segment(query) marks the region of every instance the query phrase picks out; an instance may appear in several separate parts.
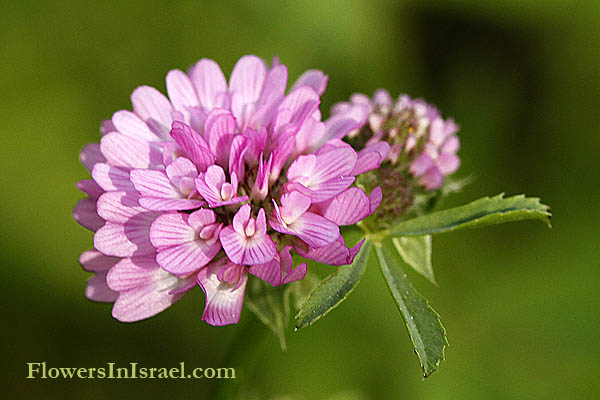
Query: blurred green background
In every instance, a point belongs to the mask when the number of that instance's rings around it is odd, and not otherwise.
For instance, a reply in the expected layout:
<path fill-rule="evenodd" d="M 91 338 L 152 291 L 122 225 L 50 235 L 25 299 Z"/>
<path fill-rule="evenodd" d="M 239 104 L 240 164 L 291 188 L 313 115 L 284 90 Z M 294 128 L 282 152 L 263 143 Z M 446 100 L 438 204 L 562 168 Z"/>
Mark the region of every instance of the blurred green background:
<path fill-rule="evenodd" d="M 599 212 L 600 190 L 600 3 L 596 1 L 521 0 L 441 2 L 323 1 L 248 1 L 110 2 L 6 1 L 0 6 L 0 107 L 2 122 L 0 229 L 2 309 L 2 376 L 4 399 L 184 398 L 212 399 L 219 393 L 242 393 L 240 398 L 271 399 L 502 399 L 597 398 L 600 394 Z M 203 56 L 217 60 L 228 75 L 239 56 L 252 53 L 269 60 L 276 54 L 289 68 L 291 82 L 307 68 L 321 68 L 331 77 L 321 110 L 357 91 L 371 93 L 379 87 L 429 99 L 460 124 L 462 166 L 458 176 L 477 175 L 476 182 L 444 203 L 447 207 L 504 191 L 539 196 L 553 207 L 553 230 L 533 221 L 434 237 L 434 261 L 439 289 L 412 273 L 413 282 L 442 316 L 451 342 L 439 372 L 424 381 L 401 319 L 375 265 L 368 269 L 363 282 L 344 304 L 312 327 L 288 335 L 288 351 L 282 354 L 277 339 L 246 310 L 238 327 L 213 328 L 200 321 L 204 299 L 200 289 L 156 318 L 133 324 L 121 324 L 110 317 L 110 306 L 88 302 L 83 295 L 87 274 L 77 265 L 78 254 L 92 246 L 92 235 L 72 221 L 72 208 L 81 196 L 74 183 L 88 175 L 78 161 L 78 152 L 86 143 L 99 140 L 99 123 L 118 109 L 130 108 L 129 95 L 135 87 L 146 83 L 164 91 L 164 77 L 171 68 L 187 68 Z M 52 366 L 98 367 L 109 361 L 169 368 L 184 360 L 188 366 L 237 368 L 238 380 L 26 380 L 27 363 L 43 361 Z"/>

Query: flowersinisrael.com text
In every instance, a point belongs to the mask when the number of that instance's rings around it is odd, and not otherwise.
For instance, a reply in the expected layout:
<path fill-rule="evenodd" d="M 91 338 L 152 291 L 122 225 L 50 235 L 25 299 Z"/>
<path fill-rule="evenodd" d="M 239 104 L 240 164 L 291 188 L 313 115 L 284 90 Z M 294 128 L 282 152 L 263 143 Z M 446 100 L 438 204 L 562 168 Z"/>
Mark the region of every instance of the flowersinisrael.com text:
<path fill-rule="evenodd" d="M 209 367 L 203 368 L 198 367 L 186 369 L 185 362 L 181 362 L 175 367 L 150 367 L 140 366 L 135 362 L 118 366 L 112 362 L 100 367 L 54 367 L 48 366 L 46 362 L 28 362 L 26 378 L 31 379 L 215 379 L 236 379 L 235 368 L 213 368 Z"/>

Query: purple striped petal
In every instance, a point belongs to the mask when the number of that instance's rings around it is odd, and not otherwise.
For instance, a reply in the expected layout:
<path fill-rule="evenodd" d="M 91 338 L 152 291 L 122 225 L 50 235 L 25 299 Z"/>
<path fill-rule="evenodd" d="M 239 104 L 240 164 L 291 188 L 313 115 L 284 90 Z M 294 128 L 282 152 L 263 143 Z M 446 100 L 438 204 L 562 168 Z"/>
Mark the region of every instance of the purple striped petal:
<path fill-rule="evenodd" d="M 139 193 L 141 197 L 168 198 L 166 199 L 180 198 L 180 194 L 171 183 L 165 172 L 145 169 L 137 169 L 131 171 L 130 175 L 131 181 Z"/>
<path fill-rule="evenodd" d="M 108 164 L 122 167 L 133 168 L 152 168 L 162 164 L 162 155 L 160 149 L 147 143 L 124 135 L 115 131 L 104 136 L 101 140 L 100 148 Z"/>
<path fill-rule="evenodd" d="M 95 273 L 87 282 L 85 293 L 86 298 L 93 301 L 99 302 L 103 302 L 112 303 L 117 299 L 119 294 L 108 287 L 107 283 L 106 278 L 108 271 L 101 271 Z"/>
<path fill-rule="evenodd" d="M 149 237 L 150 226 L 156 217 L 156 213 L 149 213 L 139 214 L 131 218 L 123 224 L 108 222 L 97 231 L 94 236 L 94 247 L 106 255 L 121 257 L 128 257 L 138 255 L 142 255 L 154 252 L 154 248 L 150 242 Z"/>
<path fill-rule="evenodd" d="M 96 200 L 88 198 L 79 200 L 74 209 L 73 214 L 74 219 L 81 225 L 87 229 L 92 231 L 96 231 L 101 228 L 104 224 L 104 220 L 97 214 Z"/>
<path fill-rule="evenodd" d="M 382 162 L 388 157 L 391 149 L 387 142 L 380 141 L 368 146 L 359 152 L 356 164 L 351 174 L 355 176 L 359 175 L 379 167 Z"/>
<path fill-rule="evenodd" d="M 218 272 L 219 268 L 223 268 L 222 263 L 213 263 L 200 271 L 197 276 L 197 281 L 206 295 L 205 308 L 201 319 L 214 326 L 221 326 L 238 323 L 240 319 L 247 280 L 248 279 L 246 268 L 240 266 L 243 270 L 240 277 L 240 281 L 235 285 L 231 285 L 220 281 L 218 277 Z"/>
<path fill-rule="evenodd" d="M 144 208 L 148 210 L 155 211 L 178 211 L 191 210 L 199 208 L 206 204 L 204 201 L 195 199 L 171 199 L 148 197 L 143 197 L 139 199 L 139 204 Z"/>
<path fill-rule="evenodd" d="M 143 120 L 131 111 L 121 110 L 113 114 L 112 118 L 112 122 L 117 131 L 129 137 L 142 141 L 148 142 L 157 141 L 158 137 L 151 131 Z"/>
<path fill-rule="evenodd" d="M 157 262 L 163 269 L 174 274 L 181 275 L 186 275 L 203 267 L 211 261 L 219 252 L 221 248 L 220 242 L 218 241 L 208 245 L 206 241 L 198 240 L 159 250 L 157 256 Z"/>
<path fill-rule="evenodd" d="M 323 183 L 315 184 L 308 188 L 301 184 L 294 182 L 288 182 L 285 186 L 286 190 L 291 191 L 298 191 L 311 198 L 311 201 L 317 203 L 323 202 L 328 200 L 350 187 L 355 180 L 355 177 L 350 176 L 349 176 L 331 180 Z"/>
<path fill-rule="evenodd" d="M 150 231 L 150 239 L 153 245 L 158 248 L 157 261 L 162 268 L 175 274 L 188 274 L 209 263 L 219 251 L 221 247 L 218 238 L 220 227 L 215 227 L 210 238 L 204 239 L 197 235 L 198 231 L 188 223 L 189 216 L 181 214 L 167 214 L 159 217 L 153 224 Z M 194 221 L 197 228 L 214 223 L 215 217 L 214 212 L 207 210 L 201 210 L 191 215 L 195 215 L 194 220 L 202 220 L 199 225 L 198 221 Z M 201 218 L 208 213 L 209 219 Z"/>
<path fill-rule="evenodd" d="M 250 144 L 250 140 L 246 137 L 241 135 L 237 135 L 232 139 L 229 160 L 229 174 L 235 174 L 240 180 L 244 179 L 245 174 L 245 170 L 244 157 L 248 152 Z"/>
<path fill-rule="evenodd" d="M 348 265 L 352 263 L 354 258 L 360 249 L 364 241 L 364 239 L 352 248 L 350 249 L 346 247 L 343 237 L 339 236 L 338 239 L 326 246 L 319 248 L 306 250 L 299 246 L 296 246 L 296 250 L 302 257 L 329 265 Z"/>
<path fill-rule="evenodd" d="M 198 97 L 189 77 L 183 72 L 179 70 L 172 70 L 167 74 L 166 81 L 166 86 L 168 95 L 175 109 L 182 111 L 192 107 L 196 107 L 200 105 Z"/>
<path fill-rule="evenodd" d="M 370 212 L 370 200 L 361 188 L 356 187 L 352 187 L 341 193 L 325 204 L 319 205 L 316 207 L 324 217 L 334 222 L 339 225 L 352 225 L 365 218 Z"/>
<path fill-rule="evenodd" d="M 244 56 L 238 60 L 231 74 L 229 86 L 230 91 L 241 95 L 244 103 L 253 103 L 257 101 L 262 91 L 264 82 L 266 75 L 266 67 L 264 61 L 258 57 L 251 55 Z"/>
<path fill-rule="evenodd" d="M 201 104 L 207 109 L 211 109 L 224 106 L 220 100 L 222 99 L 222 94 L 227 92 L 227 83 L 224 75 L 219 66 L 215 61 L 208 59 L 201 59 L 190 71 L 190 75 L 191 81 L 198 95 Z"/>
<path fill-rule="evenodd" d="M 105 191 L 118 191 L 135 192 L 135 189 L 130 180 L 129 169 L 109 165 L 105 163 L 97 163 L 92 170 L 92 176 L 96 183 Z"/>
<path fill-rule="evenodd" d="M 97 202 L 98 214 L 107 221 L 118 223 L 124 223 L 134 216 L 141 213 L 146 212 L 143 208 L 139 206 L 138 197 L 126 192 L 107 192 L 102 195 Z"/>
<path fill-rule="evenodd" d="M 110 288 L 119 292 L 119 296 L 113 307 L 112 313 L 114 318 L 123 322 L 133 322 L 153 316 L 164 310 L 181 298 L 184 293 L 173 294 L 172 291 L 188 284 L 188 280 L 180 278 L 161 269 L 155 261 L 152 254 L 145 257 L 125 258 L 108 272 L 107 281 Z"/>
<path fill-rule="evenodd" d="M 297 80 L 293 86 L 292 90 L 302 86 L 309 86 L 316 92 L 320 95 L 322 95 L 326 89 L 328 78 L 329 77 L 319 70 L 306 70 Z"/>
<path fill-rule="evenodd" d="M 167 138 L 172 121 L 172 113 L 173 109 L 168 99 L 155 88 L 147 86 L 141 86 L 134 90 L 131 97 L 134 111 L 148 125 L 152 132 L 163 138 Z"/>
<path fill-rule="evenodd" d="M 150 239 L 153 245 L 157 248 L 168 247 L 194 241 L 196 237 L 196 230 L 188 224 L 189 215 L 176 212 L 159 216 L 152 225 L 150 231 Z"/>
<path fill-rule="evenodd" d="M 103 136 L 111 132 L 116 131 L 116 128 L 110 119 L 106 119 L 108 120 L 103 120 L 101 124 L 100 131 L 101 135 Z"/>
<path fill-rule="evenodd" d="M 317 214 L 308 211 L 297 217 L 293 223 L 287 224 L 283 221 L 280 214 L 280 210 L 277 207 L 275 211 L 278 219 L 270 218 L 269 223 L 272 228 L 278 232 L 293 235 L 298 237 L 308 244 L 311 248 L 317 248 L 325 246 L 337 239 L 339 236 L 339 227 L 333 222 Z"/>
<path fill-rule="evenodd" d="M 81 150 L 79 158 L 80 158 L 80 161 L 89 172 L 91 172 L 95 164 L 107 161 L 100 149 L 100 143 L 89 143 Z"/>
<path fill-rule="evenodd" d="M 294 270 L 293 268 L 292 257 L 290 252 L 292 247 L 288 245 L 283 248 L 279 254 L 271 261 L 267 263 L 251 266 L 249 272 L 259 278 L 275 287 L 279 286 L 279 285 L 303 279 L 307 271 L 307 267 L 306 263 L 299 264 Z"/>
<path fill-rule="evenodd" d="M 266 234 L 266 219 L 264 209 L 260 209 L 256 221 L 250 216 L 251 206 L 247 204 L 241 207 L 234 217 L 232 225 L 226 227 L 221 231 L 220 236 L 221 243 L 225 252 L 230 260 L 237 264 L 250 265 L 263 264 L 273 259 L 277 253 L 275 245 L 270 236 Z M 250 223 L 254 227 L 253 232 L 248 233 L 247 227 Z"/>
<path fill-rule="evenodd" d="M 196 165 L 201 172 L 205 171 L 208 166 L 214 164 L 215 158 L 209 148 L 207 143 L 201 135 L 183 122 L 178 121 L 174 121 L 170 133 L 171 136 L 182 149 L 186 156 L 190 158 Z"/>
<path fill-rule="evenodd" d="M 107 271 L 118 262 L 120 261 L 120 258 L 107 256 L 100 252 L 96 250 L 88 250 L 81 254 L 78 262 L 82 265 L 83 269 L 90 272 Z"/>
<path fill-rule="evenodd" d="M 236 130 L 236 121 L 232 114 L 228 113 L 224 113 L 220 110 L 215 110 L 208 115 L 205 126 L 205 132 L 210 150 L 215 157 L 218 164 L 224 167 L 228 167 L 228 161 L 231 144 Z"/>
<path fill-rule="evenodd" d="M 93 199 L 97 199 L 104 191 L 94 180 L 88 179 L 86 180 L 81 180 L 76 183 L 77 188 L 86 194 Z"/>

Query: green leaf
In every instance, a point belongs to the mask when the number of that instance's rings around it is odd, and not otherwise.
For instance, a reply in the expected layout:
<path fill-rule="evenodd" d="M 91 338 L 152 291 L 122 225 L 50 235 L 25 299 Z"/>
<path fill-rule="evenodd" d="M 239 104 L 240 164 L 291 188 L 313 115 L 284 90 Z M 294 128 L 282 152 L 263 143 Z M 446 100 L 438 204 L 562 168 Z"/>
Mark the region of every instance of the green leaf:
<path fill-rule="evenodd" d="M 432 254 L 431 235 L 425 235 L 423 236 L 401 237 L 392 240 L 396 249 L 406 264 L 407 264 L 434 284 L 437 285 L 433 271 L 431 259 Z"/>
<path fill-rule="evenodd" d="M 285 331 L 287 327 L 290 316 L 290 301 L 291 285 L 283 285 L 278 287 L 274 287 L 259 279 L 252 279 L 248 281 L 247 293 L 244 304 L 266 325 L 272 330 L 279 339 L 282 350 L 286 350 L 286 344 Z"/>
<path fill-rule="evenodd" d="M 419 358 L 425 378 L 429 376 L 438 369 L 440 361 L 444 359 L 444 349 L 447 344 L 446 332 L 436 312 L 431 308 L 426 299 L 419 294 L 410 283 L 401 266 L 403 261 L 394 249 L 390 238 L 375 244 L 375 248 L 383 275 L 397 306 L 403 317 L 416 353 Z"/>
<path fill-rule="evenodd" d="M 313 290 L 306 301 L 301 307 L 296 317 L 296 330 L 309 326 L 332 310 L 345 300 L 358 284 L 365 270 L 372 244 L 369 240 L 365 240 L 359 252 L 350 266 L 340 266 L 335 273 L 328 276 L 319 283 Z"/>
<path fill-rule="evenodd" d="M 460 229 L 481 227 L 513 221 L 529 219 L 538 219 L 543 221 L 550 227 L 550 216 L 549 207 L 540 203 L 539 198 L 526 198 L 523 194 L 507 198 L 501 194 L 491 198 L 485 197 L 465 205 L 454 208 L 436 212 L 399 223 L 390 229 L 389 235 L 394 237 L 403 236 L 416 236 L 454 231 Z"/>

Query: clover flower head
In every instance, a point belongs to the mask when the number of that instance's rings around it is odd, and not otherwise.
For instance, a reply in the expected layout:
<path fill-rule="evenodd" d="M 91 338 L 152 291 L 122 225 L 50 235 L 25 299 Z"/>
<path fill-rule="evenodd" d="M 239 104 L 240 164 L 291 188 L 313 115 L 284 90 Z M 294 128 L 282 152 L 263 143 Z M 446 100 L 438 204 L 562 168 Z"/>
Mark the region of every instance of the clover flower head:
<path fill-rule="evenodd" d="M 86 296 L 94 301 L 114 302 L 112 315 L 120 321 L 135 321 L 155 315 L 179 300 L 186 292 L 199 285 L 207 296 L 202 319 L 214 326 L 238 323 L 249 274 L 276 286 L 303 279 L 307 271 L 306 263 L 293 267 L 291 250 L 306 258 L 333 265 L 350 264 L 363 242 L 349 249 L 340 233 L 340 226 L 355 224 L 375 211 L 381 201 L 382 189 L 376 188 L 368 195 L 354 184 L 357 176 L 376 168 L 389 157 L 390 145 L 379 141 L 358 152 L 341 139 L 362 126 L 360 113 L 347 113 L 322 121 L 319 104 L 329 78 L 320 71 L 311 70 L 304 73 L 286 94 L 287 68 L 275 59 L 270 68 L 257 56 L 244 56 L 236 63 L 228 83 L 217 62 L 203 58 L 187 72 L 173 70 L 165 77 L 168 97 L 152 87 L 141 86 L 131 96 L 134 111 L 120 110 L 102 124 L 100 144 L 88 144 L 79 155 L 92 177 L 77 184 L 87 196 L 75 206 L 74 217 L 80 224 L 94 232 L 94 250 L 83 252 L 80 261 L 85 269 L 96 274 L 88 281 Z M 414 171 L 427 175 L 427 160 L 419 160 Z M 439 156 L 431 154 L 431 164 L 439 165 Z"/>
<path fill-rule="evenodd" d="M 385 89 L 378 89 L 372 98 L 362 94 L 354 94 L 349 101 L 336 104 L 332 110 L 333 118 L 354 118 L 362 122 L 361 127 L 350 132 L 347 137 L 354 147 L 367 149 L 378 143 L 388 143 L 391 149 L 386 158 L 399 171 L 406 170 L 427 190 L 434 190 L 441 187 L 445 176 L 452 174 L 458 169 L 460 162 L 457 154 L 460 144 L 457 134 L 458 127 L 452 119 L 443 119 L 437 108 L 420 99 L 413 99 L 406 95 L 402 95 L 395 101 Z"/>

